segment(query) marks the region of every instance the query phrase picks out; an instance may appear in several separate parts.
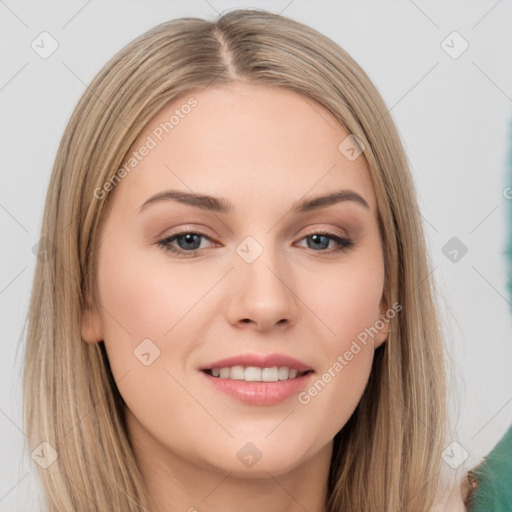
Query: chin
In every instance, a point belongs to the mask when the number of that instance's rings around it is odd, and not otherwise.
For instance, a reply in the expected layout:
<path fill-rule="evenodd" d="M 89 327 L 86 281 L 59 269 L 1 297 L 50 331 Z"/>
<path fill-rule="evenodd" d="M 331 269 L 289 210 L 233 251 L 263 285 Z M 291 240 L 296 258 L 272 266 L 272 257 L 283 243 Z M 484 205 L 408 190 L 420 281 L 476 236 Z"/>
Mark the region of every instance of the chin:
<path fill-rule="evenodd" d="M 244 442 L 234 441 L 219 454 L 211 454 L 207 463 L 210 468 L 214 466 L 216 470 L 226 473 L 226 471 L 239 478 L 268 478 L 269 474 L 276 476 L 290 472 L 305 462 L 312 455 L 305 452 L 305 446 L 309 447 L 310 442 L 283 445 L 280 439 L 275 438 L 274 442 L 264 439 Z"/>

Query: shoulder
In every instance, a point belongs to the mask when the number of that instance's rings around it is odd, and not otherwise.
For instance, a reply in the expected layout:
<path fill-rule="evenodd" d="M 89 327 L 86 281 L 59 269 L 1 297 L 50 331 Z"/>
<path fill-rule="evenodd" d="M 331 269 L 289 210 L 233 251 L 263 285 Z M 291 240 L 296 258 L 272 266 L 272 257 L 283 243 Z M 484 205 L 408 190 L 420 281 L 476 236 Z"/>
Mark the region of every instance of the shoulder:
<path fill-rule="evenodd" d="M 470 488 L 463 483 L 452 487 L 442 495 L 434 508 L 431 512 L 467 512 L 466 504 Z"/>
<path fill-rule="evenodd" d="M 464 491 L 460 488 L 455 488 L 449 497 L 447 504 L 444 510 L 446 512 L 466 512 L 467 510 L 464 503 L 465 497 L 463 493 Z"/>

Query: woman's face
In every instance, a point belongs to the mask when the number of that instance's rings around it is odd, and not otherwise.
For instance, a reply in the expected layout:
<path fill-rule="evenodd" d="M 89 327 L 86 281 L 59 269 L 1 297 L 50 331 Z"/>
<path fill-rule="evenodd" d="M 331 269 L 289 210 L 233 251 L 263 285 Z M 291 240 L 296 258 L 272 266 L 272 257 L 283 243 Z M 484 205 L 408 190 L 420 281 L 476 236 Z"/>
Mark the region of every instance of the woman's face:
<path fill-rule="evenodd" d="M 286 89 L 238 84 L 227 88 L 209 88 L 180 97 L 154 117 L 129 151 L 122 179 L 116 184 L 102 227 L 96 260 L 97 295 L 92 307 L 84 311 L 82 335 L 89 344 L 104 340 L 114 377 L 125 401 L 131 438 L 140 445 L 158 447 L 155 452 L 162 460 L 180 457 L 195 465 L 240 474 L 282 474 L 330 447 L 334 435 L 344 426 L 359 401 L 367 383 L 375 348 L 386 338 L 385 328 L 373 337 L 367 334 L 386 310 L 381 301 L 384 282 L 383 254 L 378 230 L 376 201 L 363 155 L 359 155 L 349 135 L 323 106 Z M 317 200 L 345 190 L 336 200 Z"/>

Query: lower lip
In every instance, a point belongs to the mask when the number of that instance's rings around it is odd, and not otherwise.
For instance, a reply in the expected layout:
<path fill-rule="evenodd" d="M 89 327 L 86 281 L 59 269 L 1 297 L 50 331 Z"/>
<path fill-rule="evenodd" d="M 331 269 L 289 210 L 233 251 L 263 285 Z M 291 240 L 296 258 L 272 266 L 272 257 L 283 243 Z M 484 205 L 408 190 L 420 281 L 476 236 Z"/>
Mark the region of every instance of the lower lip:
<path fill-rule="evenodd" d="M 290 380 L 271 382 L 247 382 L 242 380 L 238 380 L 214 377 L 202 371 L 201 372 L 216 389 L 245 403 L 251 405 L 269 406 L 277 404 L 301 392 L 307 385 L 314 372 L 311 372 L 302 376 Z"/>

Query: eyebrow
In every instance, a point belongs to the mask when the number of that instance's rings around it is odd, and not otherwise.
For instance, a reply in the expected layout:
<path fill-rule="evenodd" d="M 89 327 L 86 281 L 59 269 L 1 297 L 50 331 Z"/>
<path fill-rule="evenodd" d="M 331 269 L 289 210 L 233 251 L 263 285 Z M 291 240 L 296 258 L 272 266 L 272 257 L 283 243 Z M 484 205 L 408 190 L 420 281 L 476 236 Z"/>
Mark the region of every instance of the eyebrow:
<path fill-rule="evenodd" d="M 158 202 L 171 200 L 207 211 L 225 214 L 232 213 L 235 209 L 234 205 L 225 198 L 201 194 L 192 193 L 176 190 L 168 190 L 152 196 L 143 203 L 139 208 L 139 212 L 142 211 L 150 205 Z M 352 201 L 370 210 L 369 205 L 363 197 L 354 191 L 349 189 L 344 189 L 328 194 L 315 197 L 311 199 L 302 199 L 295 202 L 292 206 L 291 211 L 296 214 L 301 214 L 327 207 L 341 202 Z"/>

